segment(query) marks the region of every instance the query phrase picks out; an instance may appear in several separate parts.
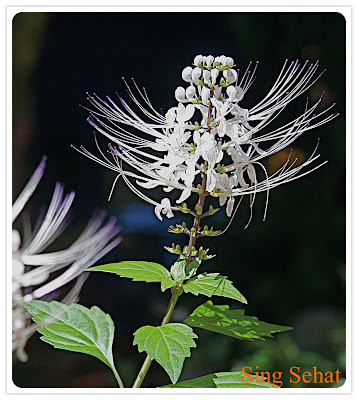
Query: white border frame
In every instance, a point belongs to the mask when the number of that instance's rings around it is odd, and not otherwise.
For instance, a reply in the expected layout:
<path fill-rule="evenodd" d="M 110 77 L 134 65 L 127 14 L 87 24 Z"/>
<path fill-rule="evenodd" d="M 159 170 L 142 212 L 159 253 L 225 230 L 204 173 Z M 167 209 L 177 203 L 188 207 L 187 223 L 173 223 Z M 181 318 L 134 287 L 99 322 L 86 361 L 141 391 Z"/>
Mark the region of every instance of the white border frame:
<path fill-rule="evenodd" d="M 8 394 L 113 394 L 122 395 L 130 393 L 153 394 L 167 394 L 193 393 L 206 395 L 210 393 L 221 394 L 235 394 L 239 395 L 249 393 L 257 395 L 266 394 L 274 395 L 292 393 L 306 394 L 331 393 L 337 394 L 350 393 L 352 389 L 351 328 L 351 305 L 352 293 L 350 284 L 352 275 L 351 267 L 352 259 L 351 233 L 352 207 L 351 199 L 352 193 L 351 185 L 352 181 L 352 126 L 351 122 L 352 112 L 351 104 L 352 94 L 351 90 L 352 84 L 352 59 L 351 55 L 352 9 L 348 7 L 317 6 L 303 7 L 233 7 L 229 5 L 222 7 L 210 7 L 195 6 L 188 8 L 192 1 L 184 0 L 180 2 L 183 6 L 164 7 L 138 6 L 134 7 L 122 6 L 113 7 L 113 1 L 106 1 L 110 5 L 103 7 L 89 6 L 71 6 L 71 1 L 61 1 L 67 5 L 55 6 L 49 6 L 43 1 L 38 1 L 36 6 L 7 6 L 6 11 L 6 54 L 7 63 L 6 76 L 6 118 L 7 142 L 5 147 L 6 153 L 6 177 L 7 201 L 6 208 L 8 219 L 11 214 L 11 156 L 12 144 L 11 140 L 12 122 L 12 88 L 11 84 L 12 78 L 12 49 L 11 45 L 12 31 L 12 18 L 19 12 L 107 12 L 183 12 L 187 11 L 194 12 L 292 12 L 338 12 L 346 18 L 346 74 L 347 78 L 346 91 L 347 116 L 346 160 L 347 173 L 346 177 L 347 189 L 346 193 L 347 197 L 346 203 L 347 211 L 346 221 L 347 225 L 347 245 L 346 249 L 347 269 L 347 284 L 346 289 L 347 309 L 346 313 L 347 319 L 347 342 L 346 346 L 347 360 L 347 371 L 346 382 L 342 387 L 333 389 L 311 388 L 303 388 L 293 389 L 285 388 L 273 392 L 273 389 L 147 389 L 126 389 L 86 388 L 82 389 L 46 388 L 18 388 L 12 381 L 11 333 L 7 329 L 6 346 L 7 350 L 6 359 L 6 381 Z M 10 246 L 7 246 L 7 264 L 8 268 L 6 280 L 7 286 L 6 296 L 7 302 L 7 311 L 11 308 L 8 303 L 11 298 L 11 256 Z M 7 312 L 7 326 L 11 326 L 11 312 Z M 7 224 L 7 238 L 11 238 L 11 225 Z M 311 0 L 304 2 L 308 5 L 312 4 Z"/>

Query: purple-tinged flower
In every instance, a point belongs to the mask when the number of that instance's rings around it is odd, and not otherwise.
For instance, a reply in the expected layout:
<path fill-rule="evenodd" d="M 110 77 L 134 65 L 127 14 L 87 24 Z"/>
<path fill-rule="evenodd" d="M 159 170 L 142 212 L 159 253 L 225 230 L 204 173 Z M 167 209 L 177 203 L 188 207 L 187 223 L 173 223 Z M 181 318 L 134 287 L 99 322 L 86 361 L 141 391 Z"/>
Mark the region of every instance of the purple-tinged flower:
<path fill-rule="evenodd" d="M 75 196 L 74 192 L 65 195 L 63 184 L 57 183 L 54 190 L 51 202 L 43 219 L 38 222 L 34 231 L 32 231 L 29 220 L 24 218 L 24 235 L 23 239 L 18 231 L 13 229 L 12 238 L 13 270 L 12 279 L 13 323 L 13 350 L 16 350 L 20 360 L 27 361 L 27 356 L 23 349 L 28 339 L 36 329 L 36 325 L 30 322 L 31 317 L 23 307 L 23 303 L 35 299 L 56 298 L 58 289 L 77 278 L 76 282 L 62 301 L 67 304 L 77 301 L 79 293 L 87 275 L 84 271 L 96 262 L 120 243 L 121 239 L 118 235 L 119 229 L 114 218 L 104 223 L 106 212 L 102 211 L 95 213 L 84 230 L 72 244 L 67 249 L 51 252 L 45 252 L 46 248 L 61 234 L 67 225 L 70 208 Z M 21 212 L 35 190 L 43 175 L 46 163 L 46 156 L 41 162 L 23 190 L 14 203 L 12 209 L 14 222 Z"/>

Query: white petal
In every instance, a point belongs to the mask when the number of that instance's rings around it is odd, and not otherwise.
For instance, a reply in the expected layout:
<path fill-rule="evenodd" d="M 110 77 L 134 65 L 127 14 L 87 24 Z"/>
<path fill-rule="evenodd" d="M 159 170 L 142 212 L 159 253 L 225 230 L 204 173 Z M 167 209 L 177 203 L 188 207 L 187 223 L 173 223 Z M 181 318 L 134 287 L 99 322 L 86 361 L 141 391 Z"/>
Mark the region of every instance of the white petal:
<path fill-rule="evenodd" d="M 227 57 L 226 60 L 226 66 L 233 67 L 234 65 L 234 61 L 231 57 Z"/>
<path fill-rule="evenodd" d="M 182 72 L 182 79 L 187 82 L 191 82 L 192 80 L 191 75 L 192 77 L 192 68 L 189 66 L 185 68 L 184 69 Z"/>
<path fill-rule="evenodd" d="M 177 202 L 178 204 L 184 202 L 189 196 L 190 198 L 191 193 L 191 189 L 189 188 L 185 188 L 187 189 L 184 189 L 181 195 L 177 201 L 176 200 L 176 204 Z"/>
<path fill-rule="evenodd" d="M 202 103 L 205 105 L 208 105 L 208 101 L 210 96 L 210 89 L 206 87 L 203 87 L 202 90 L 201 95 L 202 99 Z"/>
<path fill-rule="evenodd" d="M 210 83 L 209 79 L 211 78 L 211 74 L 210 71 L 206 70 L 203 71 L 203 75 L 204 83 L 208 85 L 210 84 Z"/>
<path fill-rule="evenodd" d="M 236 90 L 235 87 L 231 86 L 228 86 L 226 90 L 227 95 L 229 99 L 229 101 L 235 101 L 236 94 Z"/>
<path fill-rule="evenodd" d="M 169 209 L 171 208 L 171 204 L 169 199 L 168 198 L 164 198 L 163 200 L 162 198 L 161 205 L 165 208 L 169 208 Z"/>
<path fill-rule="evenodd" d="M 235 202 L 234 197 L 230 197 L 227 204 L 226 211 L 227 216 L 230 217 L 232 214 L 233 209 L 234 205 Z"/>
<path fill-rule="evenodd" d="M 221 196 L 219 196 L 219 205 L 222 206 L 226 203 L 227 197 Z"/>
<path fill-rule="evenodd" d="M 151 181 L 145 182 L 141 182 L 137 180 L 136 183 L 141 186 L 147 189 L 151 189 L 156 187 L 161 184 L 161 183 L 162 182 L 153 180 Z"/>
<path fill-rule="evenodd" d="M 201 80 L 202 69 L 198 67 L 197 67 L 193 69 L 192 74 L 192 81 L 195 83 L 199 83 Z"/>
<path fill-rule="evenodd" d="M 198 66 L 199 65 L 202 63 L 203 57 L 202 55 L 197 55 L 194 59 L 194 65 Z"/>
<path fill-rule="evenodd" d="M 161 215 L 161 211 L 163 208 L 161 204 L 157 204 L 159 205 L 155 206 L 154 211 L 158 219 L 162 221 L 163 219 Z"/>
<path fill-rule="evenodd" d="M 39 165 L 33 174 L 28 182 L 25 187 L 17 198 L 12 207 L 12 221 L 13 223 L 29 199 L 39 183 L 41 179 L 45 169 L 46 165 L 46 157 L 43 157 Z"/>
<path fill-rule="evenodd" d="M 249 178 L 253 183 L 257 183 L 256 176 L 256 174 L 254 166 L 251 164 L 250 163 L 247 167 L 247 171 Z"/>
<path fill-rule="evenodd" d="M 187 102 L 187 100 L 185 94 L 185 89 L 182 87 L 177 87 L 175 91 L 175 97 L 178 102 Z"/>
<path fill-rule="evenodd" d="M 194 100 L 196 96 L 196 91 L 194 86 L 189 86 L 186 90 L 186 97 L 190 100 Z"/>
<path fill-rule="evenodd" d="M 13 229 L 12 232 L 12 252 L 16 252 L 20 247 L 21 243 L 21 238 L 19 232 L 17 230 Z"/>

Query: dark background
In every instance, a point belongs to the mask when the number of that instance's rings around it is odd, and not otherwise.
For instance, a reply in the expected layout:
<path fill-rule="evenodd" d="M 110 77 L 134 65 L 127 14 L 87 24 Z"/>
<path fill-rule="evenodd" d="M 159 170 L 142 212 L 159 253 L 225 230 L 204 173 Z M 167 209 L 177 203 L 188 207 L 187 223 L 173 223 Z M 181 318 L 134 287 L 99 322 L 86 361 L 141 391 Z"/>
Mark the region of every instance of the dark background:
<path fill-rule="evenodd" d="M 44 155 L 49 156 L 45 175 L 28 207 L 34 219 L 42 203 L 48 205 L 56 180 L 65 183 L 67 190 L 76 190 L 73 222 L 56 244 L 60 249 L 70 243 L 96 208 L 104 208 L 117 217 L 122 229 L 123 241 L 101 263 L 130 259 L 157 261 L 169 267 L 175 258 L 162 248 L 179 238 L 167 232 L 168 224 L 184 220 L 178 212 L 174 220 L 157 220 L 150 205 L 135 197 L 121 180 L 117 185 L 111 201 L 107 200 L 115 174 L 78 154 L 69 145 L 82 145 L 96 153 L 92 129 L 86 122 L 87 112 L 79 104 L 87 105 L 86 92 L 95 92 L 103 97 L 126 91 L 121 77 L 135 77 L 139 86 L 145 86 L 155 108 L 165 110 L 175 105 L 174 89 L 181 84 L 181 70 L 198 54 L 226 55 L 233 57 L 238 68 L 244 70 L 250 61 L 260 61 L 256 79 L 241 105 L 249 108 L 262 99 L 276 79 L 285 59 L 320 60 L 320 70 L 328 68 L 317 84 L 307 93 L 312 104 L 326 90 L 320 110 L 336 102 L 335 111 L 341 115 L 329 124 L 308 132 L 294 144 L 295 153 L 302 161 L 309 156 L 320 138 L 319 152 L 328 164 L 304 178 L 271 191 L 267 220 L 262 222 L 266 195 L 257 196 L 253 220 L 247 230 L 243 229 L 248 219 L 247 203 L 243 204 L 226 235 L 202 242 L 217 256 L 203 265 L 204 269 L 228 276 L 249 301 L 245 312 L 267 322 L 291 326 L 295 329 L 258 343 L 244 342 L 209 332 L 196 330 L 199 337 L 191 358 L 186 360 L 181 379 L 187 379 L 213 372 L 239 370 L 244 366 L 259 366 L 260 370 L 287 371 L 293 364 L 311 372 L 314 365 L 323 371 L 345 370 L 345 39 L 345 19 L 336 13 L 154 13 L 20 13 L 13 19 L 13 193 L 16 197 Z M 92 273 L 81 292 L 80 303 L 89 307 L 95 304 L 112 316 L 116 326 L 114 358 L 126 385 L 131 385 L 144 357 L 132 344 L 132 333 L 144 324 L 159 325 L 169 299 L 169 292 L 162 294 L 158 284 L 144 284 L 102 273 Z M 40 341 L 36 333 L 26 346 L 30 361 L 22 364 L 14 358 L 13 381 L 21 387 L 115 387 L 116 383 L 108 367 L 90 356 L 58 350 Z M 208 299 L 188 294 L 180 298 L 172 320 L 181 321 L 196 307 Z M 150 387 L 169 383 L 169 378 L 158 364 L 154 362 L 143 385 Z M 303 112 L 306 97 L 302 96 L 287 108 L 283 122 Z M 267 160 L 267 168 L 271 172 L 280 167 L 287 157 L 290 149 Z M 227 220 L 223 212 L 212 221 L 217 229 L 223 229 Z M 241 307 L 237 302 L 215 297 L 214 303 Z M 285 380 L 285 387 L 293 385 Z"/>

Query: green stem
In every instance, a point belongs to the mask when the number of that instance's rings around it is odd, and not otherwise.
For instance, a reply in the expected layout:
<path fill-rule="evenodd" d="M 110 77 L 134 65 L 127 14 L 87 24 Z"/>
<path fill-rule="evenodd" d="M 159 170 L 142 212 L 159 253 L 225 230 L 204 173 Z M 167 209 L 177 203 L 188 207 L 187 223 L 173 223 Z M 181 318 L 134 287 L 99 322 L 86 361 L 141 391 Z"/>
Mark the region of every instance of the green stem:
<path fill-rule="evenodd" d="M 112 366 L 112 371 L 115 377 L 120 388 L 124 388 L 124 385 L 120 377 L 120 376 L 114 366 Z"/>
<path fill-rule="evenodd" d="M 132 387 L 135 388 L 140 388 L 143 381 L 147 373 L 152 361 L 149 357 L 148 355 L 147 355 L 143 364 L 134 383 Z"/>
<path fill-rule="evenodd" d="M 169 322 L 175 307 L 177 301 L 179 297 L 183 291 L 181 288 L 173 288 L 172 290 L 172 294 L 166 313 L 163 318 L 162 322 L 160 326 L 162 326 L 168 323 Z M 148 371 L 152 361 L 149 357 L 148 355 L 147 355 L 133 385 L 133 388 L 137 388 L 141 387 L 141 385 Z"/>

